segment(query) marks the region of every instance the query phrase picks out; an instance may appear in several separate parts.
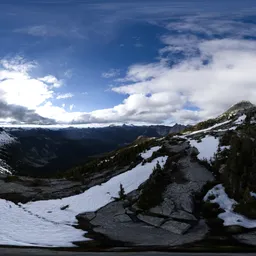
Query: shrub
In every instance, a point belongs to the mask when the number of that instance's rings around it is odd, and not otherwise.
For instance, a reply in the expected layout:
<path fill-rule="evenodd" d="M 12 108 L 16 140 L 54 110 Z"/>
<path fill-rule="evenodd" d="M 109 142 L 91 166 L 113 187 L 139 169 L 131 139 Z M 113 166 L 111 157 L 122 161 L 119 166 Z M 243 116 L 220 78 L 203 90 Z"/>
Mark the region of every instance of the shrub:
<path fill-rule="evenodd" d="M 163 201 L 163 193 L 168 185 L 170 184 L 171 180 L 171 176 L 170 171 L 166 167 L 162 168 L 161 167 L 159 163 L 157 163 L 156 167 L 154 167 L 153 171 L 149 178 L 141 187 L 142 191 L 140 196 L 137 202 L 138 207 L 144 210 L 147 210 L 159 204 Z"/>
<path fill-rule="evenodd" d="M 213 218 L 217 218 L 217 217 L 220 213 L 224 212 L 219 206 L 217 203 L 212 203 L 207 201 L 207 202 L 204 203 L 202 209 L 202 214 L 204 218 L 209 219 Z"/>
<path fill-rule="evenodd" d="M 246 202 L 242 202 L 236 205 L 234 209 L 234 211 L 247 217 L 248 218 L 252 219 L 256 219 L 256 200 L 254 199 L 250 200 L 252 201 Z"/>
<path fill-rule="evenodd" d="M 125 190 L 124 189 L 122 184 L 120 184 L 120 189 L 118 193 L 119 197 L 119 200 L 125 200 L 126 198 Z"/>

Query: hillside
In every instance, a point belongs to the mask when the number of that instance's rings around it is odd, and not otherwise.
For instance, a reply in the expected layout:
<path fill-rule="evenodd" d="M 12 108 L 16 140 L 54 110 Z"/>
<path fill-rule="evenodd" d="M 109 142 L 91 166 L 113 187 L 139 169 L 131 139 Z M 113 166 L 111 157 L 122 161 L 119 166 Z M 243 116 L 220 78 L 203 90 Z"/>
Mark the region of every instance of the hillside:
<path fill-rule="evenodd" d="M 177 124 L 172 127 L 164 126 L 130 126 L 126 125 L 100 128 L 68 128 L 58 129 L 36 128 L 1 128 L 0 133 L 0 156 L 1 168 L 0 172 L 10 172 L 17 175 L 21 175 L 37 177 L 53 177 L 62 172 L 74 166 L 87 162 L 89 157 L 111 151 L 124 146 L 130 143 L 140 136 L 153 137 L 165 136 L 171 132 L 179 132 L 185 127 Z"/>
<path fill-rule="evenodd" d="M 0 192 L 1 216 L 9 216 L 0 220 L 0 225 L 10 227 L 10 229 L 0 231 L 3 244 L 18 245 L 57 246 L 66 247 L 79 246 L 85 248 L 89 246 L 108 247 L 119 246 L 142 248 L 197 248 L 202 249 L 216 247 L 222 249 L 228 248 L 235 249 L 256 246 L 256 186 L 255 165 L 256 107 L 248 103 L 242 110 L 240 103 L 232 107 L 232 115 L 227 115 L 196 124 L 182 133 L 172 133 L 158 138 L 141 136 L 130 144 L 93 159 L 84 164 L 75 166 L 62 173 L 59 179 L 36 179 L 13 176 L 0 176 Z M 24 224 L 31 235 L 27 237 L 22 236 L 22 232 L 14 233 L 10 230 L 22 230 Z M 22 216 L 23 222 L 14 222 L 16 216 Z M 57 237 L 52 234 L 57 232 L 62 235 Z M 44 233 L 39 229 L 43 227 Z"/>

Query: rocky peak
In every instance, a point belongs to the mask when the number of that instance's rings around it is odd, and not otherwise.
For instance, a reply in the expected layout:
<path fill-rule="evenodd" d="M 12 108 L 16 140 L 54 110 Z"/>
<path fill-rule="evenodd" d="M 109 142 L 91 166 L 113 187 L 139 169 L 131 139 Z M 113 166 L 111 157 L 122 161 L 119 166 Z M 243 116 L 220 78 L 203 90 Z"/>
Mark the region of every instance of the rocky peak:
<path fill-rule="evenodd" d="M 231 106 L 225 113 L 228 114 L 235 114 L 241 111 L 242 111 L 255 107 L 255 105 L 248 101 L 241 101 Z"/>

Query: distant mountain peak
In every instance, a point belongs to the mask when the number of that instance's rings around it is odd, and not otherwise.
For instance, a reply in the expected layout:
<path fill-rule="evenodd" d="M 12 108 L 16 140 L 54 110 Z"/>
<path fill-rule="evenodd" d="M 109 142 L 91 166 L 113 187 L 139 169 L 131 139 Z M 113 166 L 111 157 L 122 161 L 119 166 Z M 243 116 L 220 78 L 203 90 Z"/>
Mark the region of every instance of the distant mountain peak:
<path fill-rule="evenodd" d="M 232 112 L 233 110 L 237 110 L 246 109 L 256 106 L 249 101 L 244 100 L 242 101 L 241 101 L 231 106 L 227 111 L 230 112 L 228 111 Z"/>
<path fill-rule="evenodd" d="M 220 116 L 220 118 L 226 116 L 226 117 L 230 117 L 234 115 L 241 114 L 245 112 L 247 110 L 255 107 L 256 106 L 249 101 L 244 100 L 242 101 L 241 101 L 233 105 L 226 111 Z"/>

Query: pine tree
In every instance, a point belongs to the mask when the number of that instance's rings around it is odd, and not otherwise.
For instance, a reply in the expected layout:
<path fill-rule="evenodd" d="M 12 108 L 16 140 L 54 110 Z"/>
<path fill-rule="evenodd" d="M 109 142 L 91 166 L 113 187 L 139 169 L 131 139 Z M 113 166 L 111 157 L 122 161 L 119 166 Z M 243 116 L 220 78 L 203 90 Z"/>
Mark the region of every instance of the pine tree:
<path fill-rule="evenodd" d="M 120 184 L 120 189 L 118 193 L 119 197 L 119 200 L 125 200 L 126 198 L 125 190 L 124 189 L 122 184 Z"/>

